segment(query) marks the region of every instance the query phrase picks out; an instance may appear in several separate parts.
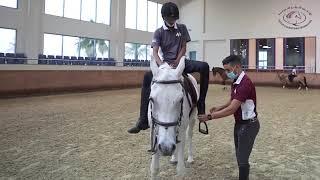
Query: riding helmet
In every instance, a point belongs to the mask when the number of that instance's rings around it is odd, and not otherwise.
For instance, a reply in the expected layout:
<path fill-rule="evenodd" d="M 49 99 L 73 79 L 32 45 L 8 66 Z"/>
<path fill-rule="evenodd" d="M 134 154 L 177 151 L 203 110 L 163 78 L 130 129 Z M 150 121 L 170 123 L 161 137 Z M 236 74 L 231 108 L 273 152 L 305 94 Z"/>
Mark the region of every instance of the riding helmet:
<path fill-rule="evenodd" d="M 173 18 L 177 20 L 178 18 L 179 20 L 179 10 L 176 4 L 171 2 L 166 2 L 168 3 L 163 4 L 161 11 L 161 16 L 162 14 L 163 19 L 168 18 Z"/>

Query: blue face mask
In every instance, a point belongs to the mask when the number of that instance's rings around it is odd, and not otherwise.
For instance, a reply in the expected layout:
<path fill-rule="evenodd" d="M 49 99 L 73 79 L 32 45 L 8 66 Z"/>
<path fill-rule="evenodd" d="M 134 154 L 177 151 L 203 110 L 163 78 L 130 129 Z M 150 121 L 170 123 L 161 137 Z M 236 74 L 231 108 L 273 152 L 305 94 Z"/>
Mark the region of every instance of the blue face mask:
<path fill-rule="evenodd" d="M 227 77 L 232 80 L 234 80 L 238 77 L 233 71 L 228 73 L 227 72 Z"/>

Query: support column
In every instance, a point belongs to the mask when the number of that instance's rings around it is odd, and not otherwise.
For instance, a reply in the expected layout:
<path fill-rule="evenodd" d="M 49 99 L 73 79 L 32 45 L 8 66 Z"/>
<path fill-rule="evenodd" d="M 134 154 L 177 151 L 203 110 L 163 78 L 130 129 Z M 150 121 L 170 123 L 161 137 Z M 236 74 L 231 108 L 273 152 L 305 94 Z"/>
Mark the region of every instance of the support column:
<path fill-rule="evenodd" d="M 249 63 L 248 61 L 249 68 L 247 69 L 256 69 L 256 39 L 249 39 Z"/>
<path fill-rule="evenodd" d="M 275 51 L 275 63 L 276 69 L 280 69 L 281 70 L 283 69 L 284 59 L 283 39 L 284 38 L 276 38 L 275 43 L 276 44 Z"/>
<path fill-rule="evenodd" d="M 320 36 L 319 34 L 316 38 L 316 65 L 315 70 L 316 68 L 316 73 L 320 73 Z"/>
<path fill-rule="evenodd" d="M 305 40 L 305 72 L 308 73 L 315 73 L 316 61 L 316 37 L 306 37 Z"/>

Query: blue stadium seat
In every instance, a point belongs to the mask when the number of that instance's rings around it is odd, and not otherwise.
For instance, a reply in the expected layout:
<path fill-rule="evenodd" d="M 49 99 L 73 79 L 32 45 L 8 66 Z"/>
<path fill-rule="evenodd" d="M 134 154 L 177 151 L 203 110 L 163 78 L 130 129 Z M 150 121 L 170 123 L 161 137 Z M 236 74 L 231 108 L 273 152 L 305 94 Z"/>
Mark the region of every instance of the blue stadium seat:
<path fill-rule="evenodd" d="M 101 66 L 103 63 L 103 58 L 97 58 L 96 62 L 98 66 L 99 64 Z"/>
<path fill-rule="evenodd" d="M 78 57 L 78 60 L 77 65 L 85 65 L 85 59 L 82 57 Z"/>
<path fill-rule="evenodd" d="M 53 55 L 49 55 L 47 56 L 48 64 L 53 65 L 55 65 L 57 63 L 54 56 Z"/>
<path fill-rule="evenodd" d="M 4 53 L 0 53 L 0 64 L 5 64 L 5 54 Z"/>
<path fill-rule="evenodd" d="M 110 66 L 116 66 L 116 62 L 114 58 L 109 58 L 110 64 Z"/>
<path fill-rule="evenodd" d="M 103 58 L 103 63 L 102 64 L 103 66 L 107 66 L 109 59 L 110 58 Z"/>
<path fill-rule="evenodd" d="M 56 64 L 61 65 L 63 64 L 63 60 L 62 56 L 58 55 L 57 55 L 55 59 L 56 59 Z"/>
<path fill-rule="evenodd" d="M 16 59 L 15 60 L 16 64 L 27 64 L 27 58 L 24 53 L 16 53 L 15 55 Z"/>
<path fill-rule="evenodd" d="M 47 59 L 46 61 L 47 57 L 48 56 L 41 54 L 39 54 L 38 57 L 38 64 L 47 64 Z"/>
<path fill-rule="evenodd" d="M 69 65 L 70 63 L 70 57 L 68 56 L 63 56 L 63 64 L 65 65 Z"/>
<path fill-rule="evenodd" d="M 16 64 L 15 54 L 13 53 L 6 53 L 5 55 L 5 59 L 8 65 L 9 64 Z"/>
<path fill-rule="evenodd" d="M 77 65 L 78 64 L 77 57 L 75 56 L 71 56 L 70 59 L 70 65 Z"/>

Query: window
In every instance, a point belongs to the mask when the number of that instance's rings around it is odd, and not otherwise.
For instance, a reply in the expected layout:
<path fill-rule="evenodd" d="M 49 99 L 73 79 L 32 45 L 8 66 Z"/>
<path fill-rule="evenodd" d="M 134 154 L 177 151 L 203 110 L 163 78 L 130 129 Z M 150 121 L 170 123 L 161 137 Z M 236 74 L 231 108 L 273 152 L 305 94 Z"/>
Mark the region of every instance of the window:
<path fill-rule="evenodd" d="M 132 29 L 136 29 L 137 27 L 137 4 L 136 0 L 126 0 L 126 28 Z"/>
<path fill-rule="evenodd" d="M 243 60 L 242 64 L 244 68 L 248 68 L 248 64 L 249 48 L 249 40 L 247 39 L 238 39 L 236 40 L 231 40 L 230 43 L 231 48 L 230 49 L 230 54 L 233 55 L 237 55 L 241 56 Z"/>
<path fill-rule="evenodd" d="M 157 24 L 157 28 L 161 27 L 163 24 L 163 19 L 161 13 L 162 4 L 158 4 L 158 17 Z"/>
<path fill-rule="evenodd" d="M 98 39 L 96 41 L 96 50 L 95 48 L 96 53 L 96 57 L 99 58 L 108 58 L 109 56 L 109 41 Z"/>
<path fill-rule="evenodd" d="M 45 13 L 48 14 L 58 16 L 87 21 L 98 23 L 101 23 L 109 25 L 110 23 L 111 4 L 111 0 L 45 0 Z"/>
<path fill-rule="evenodd" d="M 150 32 L 154 32 L 157 28 L 157 20 L 158 20 L 157 16 L 158 12 L 157 14 L 158 7 L 157 9 L 157 3 L 149 1 L 148 2 L 148 31 Z"/>
<path fill-rule="evenodd" d="M 13 8 L 17 8 L 17 0 L 0 0 L 0 6 L 3 6 Z"/>
<path fill-rule="evenodd" d="M 144 60 L 151 60 L 151 50 L 152 50 L 150 45 L 139 44 L 133 43 L 125 43 L 125 59 L 129 59 Z"/>
<path fill-rule="evenodd" d="M 256 61 L 256 65 L 258 69 L 274 69 L 275 63 L 275 39 L 257 39 L 256 41 L 257 57 Z"/>
<path fill-rule="evenodd" d="M 64 0 L 64 17 L 75 19 L 80 19 L 80 15 L 81 7 L 80 9 L 81 5 L 80 7 L 81 3 L 81 0 Z"/>
<path fill-rule="evenodd" d="M 302 37 L 300 38 L 285 38 L 284 41 L 284 66 L 288 66 L 290 67 L 294 65 L 299 66 L 304 66 L 305 64 L 304 60 L 305 54 L 304 49 L 305 51 L 304 42 L 304 38 Z"/>
<path fill-rule="evenodd" d="M 137 1 L 138 3 L 137 20 L 137 28 L 138 30 L 147 31 L 147 12 L 146 10 L 148 5 L 148 1 L 146 0 L 139 0 Z"/>
<path fill-rule="evenodd" d="M 64 0 L 46 0 L 45 3 L 45 13 L 48 14 L 57 16 L 61 16 L 62 18 L 63 14 L 63 8 Z"/>
<path fill-rule="evenodd" d="M 76 56 L 89 57 L 108 58 L 109 56 L 109 41 L 107 40 L 96 39 L 81 37 L 77 37 L 67 36 L 48 34 L 44 34 L 44 47 L 43 54 L 50 55 Z"/>
<path fill-rule="evenodd" d="M 50 55 L 62 55 L 62 35 L 46 34 L 44 34 L 44 45 L 43 54 Z"/>
<path fill-rule="evenodd" d="M 147 59 L 145 60 L 151 60 L 152 52 L 153 54 L 153 48 L 152 50 L 151 45 L 147 45 Z"/>
<path fill-rule="evenodd" d="M 126 0 L 126 28 L 133 29 L 137 29 L 137 30 L 153 32 L 159 27 L 161 27 L 163 23 L 161 13 L 162 4 L 159 4 L 151 1 L 145 0 Z"/>
<path fill-rule="evenodd" d="M 78 37 L 64 36 L 63 37 L 63 53 L 61 53 L 65 56 L 78 56 L 79 54 L 79 39 Z"/>
<path fill-rule="evenodd" d="M 5 53 L 15 53 L 16 35 L 16 30 L 12 29 L 10 29 L 0 28 L 0 52 Z"/>
<path fill-rule="evenodd" d="M 190 50 L 189 55 L 190 60 L 196 60 L 196 51 L 191 51 Z"/>
<path fill-rule="evenodd" d="M 97 0 L 97 15 L 96 22 L 99 23 L 110 25 L 110 21 L 111 5 L 111 0 Z"/>
<path fill-rule="evenodd" d="M 82 10 L 81 13 L 81 20 L 93 22 L 96 22 L 96 1 L 90 0 L 82 0 L 81 5 L 82 5 L 81 10 Z"/>

